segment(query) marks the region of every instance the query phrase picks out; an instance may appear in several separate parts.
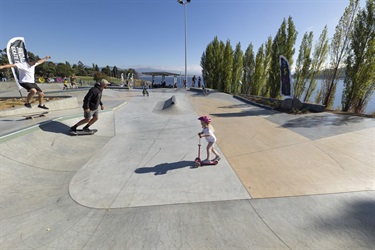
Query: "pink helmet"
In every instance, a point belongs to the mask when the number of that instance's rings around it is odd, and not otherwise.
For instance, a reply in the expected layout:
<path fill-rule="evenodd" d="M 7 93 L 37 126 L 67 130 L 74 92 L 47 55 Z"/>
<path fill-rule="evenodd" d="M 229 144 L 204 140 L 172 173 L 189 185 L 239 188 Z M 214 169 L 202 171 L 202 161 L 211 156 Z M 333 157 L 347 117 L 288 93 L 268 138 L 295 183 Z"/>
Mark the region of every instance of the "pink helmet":
<path fill-rule="evenodd" d="M 208 116 L 202 116 L 197 119 L 206 123 L 210 123 L 211 122 L 211 118 Z"/>

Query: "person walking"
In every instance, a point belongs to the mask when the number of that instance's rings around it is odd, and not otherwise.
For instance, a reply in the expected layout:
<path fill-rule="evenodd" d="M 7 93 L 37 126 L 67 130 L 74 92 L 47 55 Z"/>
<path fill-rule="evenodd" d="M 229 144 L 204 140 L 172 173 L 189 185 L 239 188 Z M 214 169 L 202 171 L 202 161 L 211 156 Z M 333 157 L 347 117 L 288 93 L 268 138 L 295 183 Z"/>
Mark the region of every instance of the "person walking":
<path fill-rule="evenodd" d="M 32 57 L 29 56 L 25 62 L 21 62 L 13 64 L 8 64 L 0 66 L 0 70 L 6 68 L 11 68 L 16 67 L 19 72 L 19 82 L 20 86 L 26 89 L 29 93 L 26 99 L 24 106 L 28 108 L 32 108 L 30 103 L 33 96 L 38 92 L 38 97 L 39 103 L 38 107 L 44 109 L 48 109 L 44 104 L 44 93 L 40 88 L 35 82 L 35 67 L 43 63 L 52 57 L 47 56 L 37 61 Z"/>
<path fill-rule="evenodd" d="M 76 83 L 76 79 L 75 75 L 72 75 L 70 78 L 71 89 L 72 88 L 78 88 L 77 84 Z"/>
<path fill-rule="evenodd" d="M 221 158 L 220 154 L 218 153 L 214 147 L 214 144 L 217 140 L 215 135 L 214 134 L 214 129 L 211 124 L 211 118 L 208 116 L 202 116 L 198 118 L 199 119 L 201 123 L 203 129 L 202 132 L 198 133 L 199 138 L 205 137 L 208 143 L 206 148 L 207 152 L 207 158 L 202 162 L 207 163 L 209 163 L 213 161 L 219 161 Z M 216 156 L 214 159 L 210 160 L 211 151 Z"/>
<path fill-rule="evenodd" d="M 68 89 L 68 81 L 66 77 L 65 76 L 63 83 L 63 90 Z"/>
<path fill-rule="evenodd" d="M 148 85 L 145 81 L 143 84 L 142 82 L 142 93 L 144 97 L 146 95 L 149 96 L 149 93 L 147 89 L 148 89 Z"/>
<path fill-rule="evenodd" d="M 195 74 L 192 79 L 192 87 L 195 87 L 196 78 Z"/>
<path fill-rule="evenodd" d="M 99 105 L 101 106 L 101 110 L 103 110 L 104 106 L 101 100 L 102 96 L 102 91 L 107 88 L 107 87 L 109 83 L 106 79 L 102 79 L 99 84 L 95 84 L 88 92 L 84 98 L 82 107 L 84 112 L 84 119 L 80 120 L 80 121 L 70 128 L 70 132 L 76 132 L 78 127 L 84 124 L 87 124 L 83 127 L 83 131 L 87 132 L 91 132 L 92 131 L 88 128 L 98 120 L 99 112 Z"/>

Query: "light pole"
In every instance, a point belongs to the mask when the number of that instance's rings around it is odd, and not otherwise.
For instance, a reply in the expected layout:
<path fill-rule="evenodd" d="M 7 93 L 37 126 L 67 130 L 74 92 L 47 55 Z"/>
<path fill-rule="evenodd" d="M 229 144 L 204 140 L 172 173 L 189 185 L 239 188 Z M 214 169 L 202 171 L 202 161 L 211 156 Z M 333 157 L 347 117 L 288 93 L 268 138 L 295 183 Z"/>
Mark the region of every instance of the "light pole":
<path fill-rule="evenodd" d="M 190 3 L 190 0 L 182 1 L 184 0 L 177 0 L 177 2 L 184 6 L 184 20 L 185 38 L 185 77 L 184 81 L 185 81 L 187 87 L 187 19 L 186 8 L 186 4 Z"/>

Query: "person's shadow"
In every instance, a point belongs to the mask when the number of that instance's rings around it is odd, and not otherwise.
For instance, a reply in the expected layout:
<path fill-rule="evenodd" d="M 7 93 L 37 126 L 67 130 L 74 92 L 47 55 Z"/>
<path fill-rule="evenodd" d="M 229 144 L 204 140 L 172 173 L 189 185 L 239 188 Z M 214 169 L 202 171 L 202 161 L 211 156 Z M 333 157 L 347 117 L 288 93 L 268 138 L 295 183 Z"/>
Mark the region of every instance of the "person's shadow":
<path fill-rule="evenodd" d="M 159 164 L 153 167 L 147 167 L 137 168 L 134 172 L 138 174 L 153 173 L 155 174 L 153 175 L 161 175 L 165 174 L 169 171 L 183 168 L 187 167 L 194 168 L 195 164 L 195 162 L 193 161 L 178 161 L 180 162 L 166 163 Z"/>
<path fill-rule="evenodd" d="M 57 133 L 65 134 L 67 135 L 69 134 L 68 130 L 69 132 L 70 127 L 65 124 L 62 123 L 57 121 L 50 121 L 52 122 L 44 123 L 43 123 L 39 125 L 40 129 L 46 132 Z"/>

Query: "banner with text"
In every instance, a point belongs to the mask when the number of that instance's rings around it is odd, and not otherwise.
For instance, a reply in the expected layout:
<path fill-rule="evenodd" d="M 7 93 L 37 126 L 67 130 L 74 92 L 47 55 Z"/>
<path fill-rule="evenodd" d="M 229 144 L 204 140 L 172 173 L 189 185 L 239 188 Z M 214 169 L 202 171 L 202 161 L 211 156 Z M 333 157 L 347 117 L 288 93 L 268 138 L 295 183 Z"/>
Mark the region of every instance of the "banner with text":
<path fill-rule="evenodd" d="M 280 56 L 280 85 L 281 83 L 280 89 L 281 95 L 284 96 L 292 97 L 292 89 L 291 76 L 289 64 L 287 60 L 284 56 Z"/>
<path fill-rule="evenodd" d="M 10 39 L 7 45 L 6 50 L 7 48 L 7 53 L 8 59 L 10 64 L 13 64 L 21 62 L 25 62 L 27 59 L 27 51 L 25 45 L 24 38 L 22 37 L 17 37 Z M 23 88 L 19 85 L 19 73 L 17 68 L 16 67 L 12 67 L 12 72 L 19 90 Z"/>

